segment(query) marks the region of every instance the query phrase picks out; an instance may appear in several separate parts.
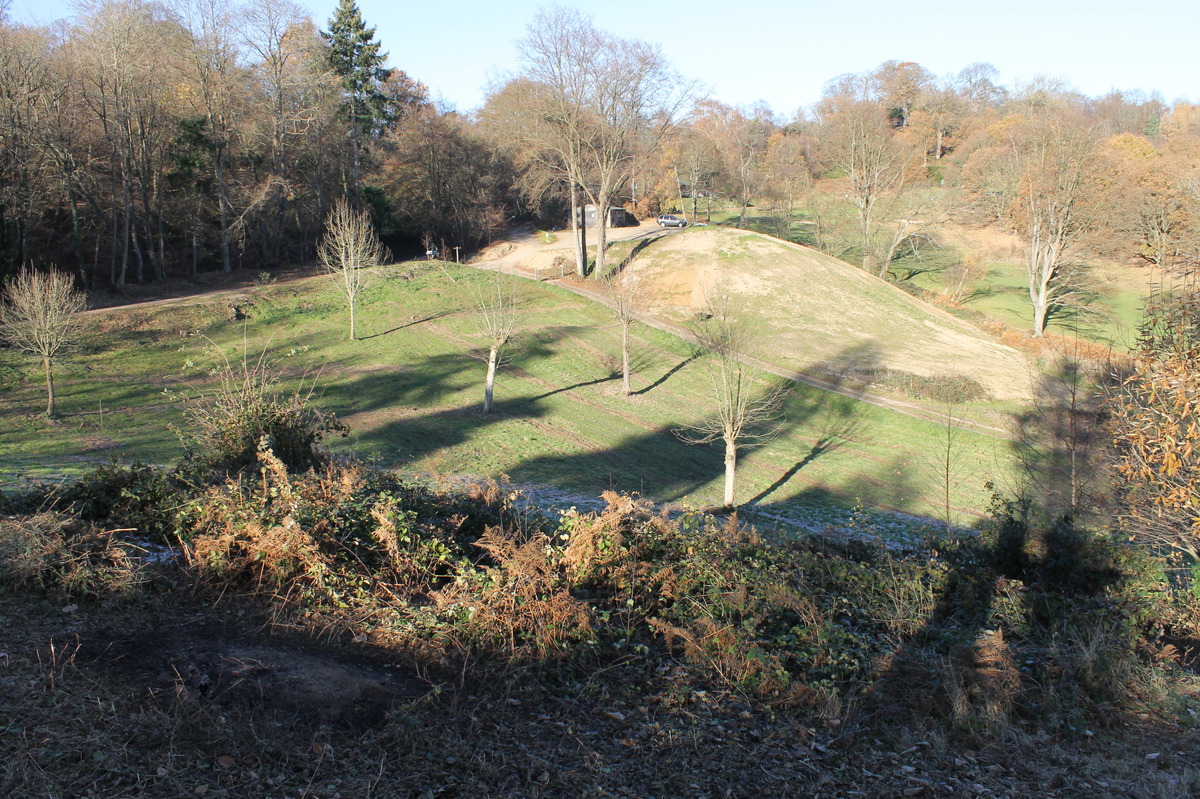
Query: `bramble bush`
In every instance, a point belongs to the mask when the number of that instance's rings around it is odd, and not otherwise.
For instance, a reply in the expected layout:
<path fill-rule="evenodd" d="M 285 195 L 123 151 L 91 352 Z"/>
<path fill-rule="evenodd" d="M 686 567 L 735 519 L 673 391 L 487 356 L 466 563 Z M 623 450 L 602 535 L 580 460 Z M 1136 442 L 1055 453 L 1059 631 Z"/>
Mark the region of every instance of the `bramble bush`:
<path fill-rule="evenodd" d="M 300 471 L 324 464 L 329 457 L 321 446 L 328 435 L 348 435 L 348 428 L 331 413 L 316 408 L 312 402 L 314 388 L 301 386 L 290 392 L 281 389 L 281 378 L 263 351 L 257 359 L 243 358 L 240 363 L 231 362 L 222 355 L 212 374 L 218 382 L 214 390 L 199 397 L 185 411 L 186 426 L 177 431 L 185 452 L 180 469 L 194 479 L 208 481 L 212 475 L 232 474 L 257 463 L 259 448 L 269 449 L 287 468 Z"/>

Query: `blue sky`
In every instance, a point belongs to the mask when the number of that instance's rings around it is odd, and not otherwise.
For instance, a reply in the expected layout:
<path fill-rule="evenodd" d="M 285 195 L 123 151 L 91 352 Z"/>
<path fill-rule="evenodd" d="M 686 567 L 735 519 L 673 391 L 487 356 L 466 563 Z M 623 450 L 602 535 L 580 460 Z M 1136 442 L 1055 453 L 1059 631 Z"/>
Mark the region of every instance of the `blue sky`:
<path fill-rule="evenodd" d="M 1002 83 L 1010 86 L 1043 75 L 1062 78 L 1079 91 L 1096 97 L 1113 89 L 1158 92 L 1169 102 L 1179 99 L 1200 100 L 1200 50 L 1193 41 L 1200 24 L 1200 3 L 1171 0 L 1140 6 L 1128 2 L 1024 0 L 985 4 L 878 1 L 814 4 L 772 1 L 753 3 L 708 0 L 663 2 L 612 0 L 575 5 L 591 15 L 597 26 L 616 34 L 658 44 L 680 73 L 709 87 L 716 99 L 736 105 L 763 100 L 785 117 L 819 99 L 823 84 L 840 73 L 867 71 L 885 60 L 916 61 L 940 76 L 975 62 L 989 62 L 1000 70 Z M 489 82 L 517 68 L 515 44 L 543 3 L 523 0 L 418 1 L 359 0 L 360 7 L 390 55 L 390 62 L 426 84 L 434 96 L 466 112 L 481 104 Z M 71 15 L 70 0 L 13 0 L 12 16 L 22 22 L 44 22 Z M 304 4 L 323 27 L 337 0 L 307 0 Z"/>

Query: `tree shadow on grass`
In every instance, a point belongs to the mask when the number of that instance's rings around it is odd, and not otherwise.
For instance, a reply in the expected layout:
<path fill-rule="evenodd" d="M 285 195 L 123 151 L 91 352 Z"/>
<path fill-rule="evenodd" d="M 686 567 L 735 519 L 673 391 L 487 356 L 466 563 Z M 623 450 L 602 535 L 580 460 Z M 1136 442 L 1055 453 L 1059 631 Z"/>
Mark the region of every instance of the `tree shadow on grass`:
<path fill-rule="evenodd" d="M 804 458 L 797 462 L 779 477 L 776 481 L 745 503 L 747 505 L 756 505 L 786 484 L 805 467 L 814 461 L 823 454 L 837 449 L 839 445 L 837 439 L 829 435 L 825 435 L 815 442 L 810 451 Z"/>
<path fill-rule="evenodd" d="M 440 311 L 418 319 L 414 319 L 407 323 L 397 326 L 385 331 L 365 336 L 360 336 L 358 340 L 368 340 L 389 335 L 413 326 L 439 319 L 450 314 L 450 311 Z"/>
<path fill-rule="evenodd" d="M 652 243 L 658 240 L 662 236 L 648 236 L 638 240 L 636 244 L 621 262 L 611 269 L 609 273 L 606 277 L 611 277 L 621 273 L 631 264 L 636 257 Z"/>
<path fill-rule="evenodd" d="M 916 720 L 941 722 L 957 733 L 975 736 L 999 733 L 1023 716 L 1034 714 L 1039 724 L 1054 725 L 1092 705 L 1097 708 L 1119 699 L 1125 688 L 1123 667 L 1134 655 L 1120 629 L 1129 623 L 1124 609 L 1113 608 L 1106 591 L 1124 578 L 1112 559 L 1113 550 L 1086 530 L 1077 528 L 1069 517 L 1037 518 L 1028 503 L 1013 501 L 993 520 L 989 542 L 969 541 L 950 551 L 948 572 L 932 592 L 937 601 L 916 632 L 899 640 L 863 710 L 867 715 L 906 713 Z M 905 586 L 884 581 L 880 590 L 900 593 Z M 1043 711 L 1061 714 L 1063 718 L 1042 718 Z"/>
<path fill-rule="evenodd" d="M 942 722 L 954 732 L 974 736 L 1002 733 L 1022 717 L 1033 717 L 1043 729 L 1077 725 L 1079 717 L 1119 704 L 1129 690 L 1129 678 L 1136 656 L 1138 602 L 1123 601 L 1110 590 L 1131 577 L 1118 566 L 1125 561 L 1109 537 L 1083 526 L 1060 497 L 1070 475 L 1053 469 L 1028 471 L 1029 481 L 1018 496 L 997 498 L 980 535 L 935 541 L 946 573 L 931 590 L 933 605 L 912 635 L 900 636 L 866 708 L 867 713 L 907 713 L 917 720 Z M 1062 418 L 1091 409 L 1072 407 L 1055 381 L 1042 381 L 1040 405 L 1051 410 L 1026 439 L 1013 444 L 1025 461 L 1030 447 L 1054 465 L 1074 428 L 1095 425 L 1089 417 Z M 884 581 L 879 588 L 896 596 L 915 596 L 902 584 Z M 1073 451 L 1086 463 L 1086 449 Z"/>
<path fill-rule="evenodd" d="M 652 383 L 638 390 L 632 392 L 631 395 L 638 396 L 644 395 L 656 388 L 662 385 L 675 374 L 700 357 L 701 353 L 697 351 L 673 367 L 657 379 Z"/>
<path fill-rule="evenodd" d="M 569 386 L 549 391 L 531 398 L 532 401 L 542 400 L 565 392 L 577 389 L 601 384 L 613 381 L 621 376 L 617 374 L 611 374 L 607 376 L 587 381 L 582 381 Z"/>

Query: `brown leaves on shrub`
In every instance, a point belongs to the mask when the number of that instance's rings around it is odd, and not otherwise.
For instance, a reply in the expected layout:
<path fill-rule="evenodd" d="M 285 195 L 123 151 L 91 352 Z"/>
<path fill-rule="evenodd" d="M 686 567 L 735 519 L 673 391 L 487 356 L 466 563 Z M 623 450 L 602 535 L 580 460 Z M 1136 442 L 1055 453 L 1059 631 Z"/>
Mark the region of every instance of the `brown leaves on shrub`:
<path fill-rule="evenodd" d="M 465 581 L 459 581 L 436 593 L 434 599 L 443 610 L 458 610 L 460 619 L 457 629 L 467 646 L 502 650 L 514 661 L 542 660 L 563 655 L 576 643 L 587 639 L 593 628 L 588 606 L 571 595 L 567 571 L 558 551 L 543 532 L 529 533 L 493 525 L 475 544 L 488 553 L 496 565 L 488 570 L 488 581 L 481 587 Z"/>
<path fill-rule="evenodd" d="M 293 515 L 296 503 L 295 490 L 286 465 L 265 446 L 259 449 L 261 489 L 257 495 L 249 494 L 242 478 L 231 479 L 223 485 L 210 488 L 199 503 L 191 525 L 191 537 L 182 547 L 187 562 L 204 576 L 224 582 L 244 581 L 253 587 L 275 590 L 299 578 L 319 585 L 330 564 L 313 535 L 303 529 Z M 315 480 L 319 492 L 332 494 L 328 481 Z"/>
<path fill-rule="evenodd" d="M 40 513 L 0 519 L 0 587 L 13 591 L 30 590 L 45 592 L 57 599 L 78 598 L 127 598 L 136 594 L 145 580 L 143 562 L 131 554 L 132 546 L 117 539 L 114 531 L 102 532 L 72 516 L 59 513 Z"/>

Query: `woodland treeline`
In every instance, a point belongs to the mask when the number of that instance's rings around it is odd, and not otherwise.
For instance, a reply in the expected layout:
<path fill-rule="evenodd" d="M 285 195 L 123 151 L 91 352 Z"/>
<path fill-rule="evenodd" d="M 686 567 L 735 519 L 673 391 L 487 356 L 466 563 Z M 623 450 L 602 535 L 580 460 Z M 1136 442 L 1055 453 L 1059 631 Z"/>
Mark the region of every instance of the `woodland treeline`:
<path fill-rule="evenodd" d="M 0 271 L 9 275 L 25 264 L 58 264 L 91 288 L 241 267 L 259 269 L 312 261 L 333 203 L 345 197 L 369 210 L 385 242 L 399 255 L 436 245 L 476 248 L 519 219 L 557 228 L 569 224 L 572 206 L 624 206 L 643 217 L 671 210 L 702 221 L 715 204 L 782 237 L 807 242 L 883 276 L 897 276 L 938 241 L 944 222 L 997 225 L 1022 237 L 1037 335 L 1053 307 L 1070 302 L 1078 273 L 1092 258 L 1107 257 L 1169 269 L 1192 269 L 1200 252 L 1200 107 L 1137 92 L 1086 97 L 1049 78 L 1014 88 L 998 85 L 994 67 L 977 63 L 942 78 L 916 63 L 889 61 L 869 71 L 832 78 L 818 103 L 787 121 L 766 106 L 735 107 L 708 97 L 672 69 L 656 46 L 605 34 L 579 13 L 557 7 L 540 13 L 519 45 L 520 68 L 471 115 L 439 107 L 428 99 L 437 76 L 413 76 L 386 66 L 387 53 L 350 0 L 322 25 L 289 0 L 119 0 L 82 5 L 72 20 L 45 28 L 0 21 Z M 595 266 L 603 273 L 604 231 L 599 250 Z M 578 268 L 592 268 L 581 245 Z"/>

